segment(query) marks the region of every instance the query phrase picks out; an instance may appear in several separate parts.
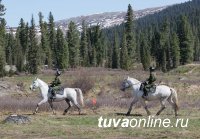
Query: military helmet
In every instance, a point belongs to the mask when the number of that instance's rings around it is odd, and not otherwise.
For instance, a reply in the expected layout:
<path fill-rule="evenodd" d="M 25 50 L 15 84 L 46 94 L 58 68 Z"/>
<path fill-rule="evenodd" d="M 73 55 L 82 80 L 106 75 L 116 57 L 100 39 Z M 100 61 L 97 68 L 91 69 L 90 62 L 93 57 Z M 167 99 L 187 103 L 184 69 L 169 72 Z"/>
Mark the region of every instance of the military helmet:
<path fill-rule="evenodd" d="M 150 72 L 154 72 L 155 70 L 155 68 L 153 67 L 151 67 L 149 68 Z"/>
<path fill-rule="evenodd" d="M 57 68 L 56 75 L 56 76 L 60 76 L 61 74 L 61 73 Z"/>

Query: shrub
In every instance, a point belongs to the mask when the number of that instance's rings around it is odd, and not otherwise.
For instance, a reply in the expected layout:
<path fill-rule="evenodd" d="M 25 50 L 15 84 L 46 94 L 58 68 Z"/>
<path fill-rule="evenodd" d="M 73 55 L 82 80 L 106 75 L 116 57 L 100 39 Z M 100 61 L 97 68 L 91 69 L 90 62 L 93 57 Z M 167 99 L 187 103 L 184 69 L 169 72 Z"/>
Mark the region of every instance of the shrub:
<path fill-rule="evenodd" d="M 72 87 L 76 88 L 80 88 L 85 95 L 90 89 L 92 89 L 94 86 L 94 82 L 90 77 L 84 76 L 82 76 L 76 80 L 75 81 L 72 85 Z"/>

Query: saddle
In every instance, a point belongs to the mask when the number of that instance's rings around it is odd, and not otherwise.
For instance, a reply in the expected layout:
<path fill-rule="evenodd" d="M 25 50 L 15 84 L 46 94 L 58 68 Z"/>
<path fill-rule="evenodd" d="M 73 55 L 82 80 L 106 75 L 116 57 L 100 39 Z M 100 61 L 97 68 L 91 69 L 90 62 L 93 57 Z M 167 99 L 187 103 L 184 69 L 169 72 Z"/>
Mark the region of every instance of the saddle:
<path fill-rule="evenodd" d="M 145 80 L 145 82 L 142 83 L 140 87 L 140 90 L 143 91 L 145 90 L 143 89 L 146 89 L 147 93 L 155 93 L 156 89 L 156 85 L 155 84 L 153 85 L 149 85 Z M 147 87 L 148 84 L 149 86 Z"/>
<path fill-rule="evenodd" d="M 53 90 L 54 94 L 54 95 L 59 94 L 59 95 L 63 95 L 64 93 L 64 89 L 65 88 L 61 87 L 57 89 L 53 89 L 52 87 L 49 87 L 50 91 L 49 89 L 49 93 L 52 93 Z"/>
<path fill-rule="evenodd" d="M 56 94 L 63 95 L 64 93 L 64 88 L 62 87 L 60 88 L 58 88 L 60 89 L 56 91 L 55 90 Z"/>

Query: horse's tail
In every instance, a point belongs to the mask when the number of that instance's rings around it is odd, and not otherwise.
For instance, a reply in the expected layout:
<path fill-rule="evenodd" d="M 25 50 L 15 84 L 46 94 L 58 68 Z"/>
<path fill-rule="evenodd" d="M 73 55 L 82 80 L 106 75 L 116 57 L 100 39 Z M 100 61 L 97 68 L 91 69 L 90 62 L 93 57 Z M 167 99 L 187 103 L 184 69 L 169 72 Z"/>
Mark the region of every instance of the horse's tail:
<path fill-rule="evenodd" d="M 75 90 L 78 94 L 79 92 L 79 97 L 81 105 L 84 107 L 83 94 L 81 90 L 82 89 L 76 88 Z"/>
<path fill-rule="evenodd" d="M 173 101 L 175 105 L 176 110 L 178 110 L 179 109 L 178 104 L 178 99 L 176 90 L 172 88 L 170 88 L 172 94 L 172 98 L 171 98 Z"/>

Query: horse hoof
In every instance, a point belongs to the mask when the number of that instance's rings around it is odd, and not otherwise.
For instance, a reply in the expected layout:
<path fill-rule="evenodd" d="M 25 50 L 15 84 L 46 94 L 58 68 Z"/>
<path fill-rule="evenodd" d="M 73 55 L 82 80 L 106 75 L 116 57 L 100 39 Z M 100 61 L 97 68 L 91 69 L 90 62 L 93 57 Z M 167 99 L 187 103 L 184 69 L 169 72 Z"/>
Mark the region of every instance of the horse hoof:
<path fill-rule="evenodd" d="M 151 116 L 151 113 L 148 113 L 147 116 Z"/>
<path fill-rule="evenodd" d="M 161 114 L 158 113 L 154 116 L 159 116 Z"/>
<path fill-rule="evenodd" d="M 126 116 L 130 116 L 130 112 L 127 112 Z"/>

